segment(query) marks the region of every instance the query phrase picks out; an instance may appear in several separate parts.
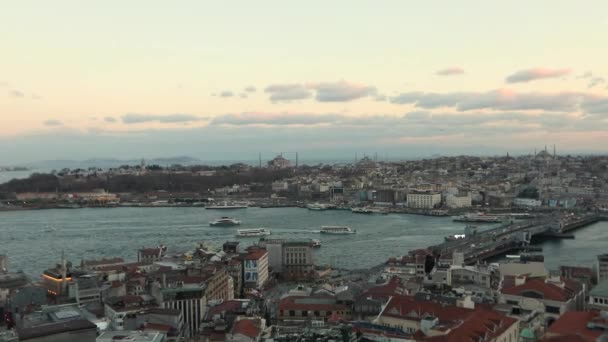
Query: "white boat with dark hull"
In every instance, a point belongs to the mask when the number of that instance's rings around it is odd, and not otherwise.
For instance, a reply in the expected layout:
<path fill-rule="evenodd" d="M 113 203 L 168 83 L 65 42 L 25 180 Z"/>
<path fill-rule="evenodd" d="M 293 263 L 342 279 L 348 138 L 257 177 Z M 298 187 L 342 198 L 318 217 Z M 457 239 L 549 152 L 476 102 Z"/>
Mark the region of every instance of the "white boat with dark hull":
<path fill-rule="evenodd" d="M 269 229 L 265 228 L 252 228 L 250 229 L 241 229 L 237 230 L 237 232 L 236 236 L 239 237 L 257 237 L 271 235 L 271 231 Z"/>
<path fill-rule="evenodd" d="M 226 217 L 222 217 L 222 218 L 209 222 L 209 225 L 212 226 L 226 227 L 240 225 L 240 221 L 233 218 Z"/>
<path fill-rule="evenodd" d="M 320 232 L 322 234 L 329 234 L 340 235 L 355 234 L 356 230 L 346 226 L 322 226 Z"/>
<path fill-rule="evenodd" d="M 320 248 L 321 246 L 321 240 L 317 239 L 312 239 L 311 241 L 313 249 L 314 248 Z"/>
<path fill-rule="evenodd" d="M 209 209 L 222 209 L 226 210 L 235 209 L 243 209 L 248 208 L 248 205 L 246 204 L 229 203 L 225 201 L 224 200 L 223 204 L 216 204 L 208 205 L 204 208 Z"/>
<path fill-rule="evenodd" d="M 308 204 L 306 207 L 310 210 L 316 211 L 320 211 L 329 209 L 330 206 L 327 204 L 315 203 L 311 203 L 313 204 Z"/>

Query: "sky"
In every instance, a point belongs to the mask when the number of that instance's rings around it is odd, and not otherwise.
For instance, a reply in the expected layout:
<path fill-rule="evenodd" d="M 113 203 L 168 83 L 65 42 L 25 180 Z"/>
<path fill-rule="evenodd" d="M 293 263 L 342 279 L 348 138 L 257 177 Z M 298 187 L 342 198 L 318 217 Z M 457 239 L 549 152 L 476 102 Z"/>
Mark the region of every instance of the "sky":
<path fill-rule="evenodd" d="M 296 151 L 308 158 L 333 158 L 376 153 L 393 157 L 439 154 L 520 154 L 556 144 L 563 153 L 603 153 L 608 142 L 608 1 L 588 1 L 469 1 L 352 1 L 163 1 L 145 0 L 66 1 L 0 0 L 0 165 L 59 159 L 166 157 L 186 155 L 207 160 L 255 159 L 259 151 L 267 155 Z"/>

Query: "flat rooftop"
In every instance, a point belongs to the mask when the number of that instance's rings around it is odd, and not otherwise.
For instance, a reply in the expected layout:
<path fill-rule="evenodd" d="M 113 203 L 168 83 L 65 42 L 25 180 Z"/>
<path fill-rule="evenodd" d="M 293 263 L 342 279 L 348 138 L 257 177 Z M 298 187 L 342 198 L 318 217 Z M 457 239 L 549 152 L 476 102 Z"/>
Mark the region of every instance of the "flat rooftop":
<path fill-rule="evenodd" d="M 109 331 L 101 333 L 97 338 L 96 342 L 114 342 L 118 341 L 131 342 L 160 342 L 164 340 L 165 336 L 164 334 L 155 332 L 129 331 Z"/>

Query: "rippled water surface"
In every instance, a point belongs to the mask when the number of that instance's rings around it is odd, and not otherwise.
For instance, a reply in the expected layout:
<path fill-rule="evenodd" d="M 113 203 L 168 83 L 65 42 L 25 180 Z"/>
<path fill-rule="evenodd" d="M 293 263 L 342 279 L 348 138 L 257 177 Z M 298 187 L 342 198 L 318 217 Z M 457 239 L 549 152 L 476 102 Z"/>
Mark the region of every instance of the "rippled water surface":
<path fill-rule="evenodd" d="M 225 241 L 235 239 L 236 228 L 209 227 L 208 222 L 222 216 L 232 216 L 242 221 L 241 228 L 265 227 L 272 229 L 273 236 L 291 238 L 321 238 L 324 246 L 315 252 L 317 264 L 331 264 L 342 267 L 357 268 L 374 266 L 393 256 L 405 254 L 408 250 L 440 243 L 446 235 L 462 233 L 465 225 L 445 218 L 395 214 L 387 215 L 359 215 L 344 211 L 310 211 L 298 208 L 276 208 L 268 209 L 252 208 L 229 211 L 207 210 L 200 208 L 88 208 L 74 209 L 0 212 L 0 254 L 9 254 L 9 267 L 13 270 L 22 269 L 30 275 L 35 275 L 57 262 L 63 249 L 69 260 L 76 264 L 82 259 L 119 256 L 135 261 L 137 249 L 143 246 L 151 247 L 163 243 L 173 250 L 185 250 L 193 248 L 198 241 L 206 241 L 219 247 Z M 560 264 L 574 264 L 590 266 L 596 255 L 608 250 L 608 222 L 601 222 L 575 232 L 576 240 L 551 241 L 543 244 L 547 265 L 553 269 Z M 357 230 L 357 234 L 345 236 L 321 236 L 318 232 L 322 225 L 347 225 Z M 240 238 L 243 247 L 252 243 L 258 238 Z"/>

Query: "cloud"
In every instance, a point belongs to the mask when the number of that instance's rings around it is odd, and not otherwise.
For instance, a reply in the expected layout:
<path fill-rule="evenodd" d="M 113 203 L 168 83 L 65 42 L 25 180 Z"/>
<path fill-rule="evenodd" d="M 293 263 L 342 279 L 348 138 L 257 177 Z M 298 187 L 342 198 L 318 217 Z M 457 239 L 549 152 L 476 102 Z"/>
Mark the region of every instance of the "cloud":
<path fill-rule="evenodd" d="M 487 112 L 480 111 L 462 112 L 451 109 L 444 111 L 413 111 L 403 115 L 370 115 L 358 116 L 330 113 L 247 113 L 223 115 L 212 120 L 217 124 L 207 126 L 181 125 L 150 128 L 137 126 L 125 130 L 120 127 L 105 129 L 91 128 L 87 133 L 80 130 L 57 134 L 55 130 L 47 129 L 48 133 L 24 135 L 15 137 L 0 136 L 0 144 L 9 144 L 13 148 L 0 150 L 0 159 L 10 161 L 26 161 L 48 159 L 48 151 L 59 151 L 52 158 L 88 159 L 94 157 L 132 158 L 136 156 L 161 156 L 190 155 L 208 160 L 244 160 L 257 159 L 258 151 L 300 151 L 300 159 L 339 158 L 354 156 L 354 151 L 388 151 L 392 157 L 428 156 L 434 153 L 449 154 L 495 154 L 500 151 L 527 153 L 538 141 L 557 141 L 574 153 L 601 151 L 603 145 L 598 143 L 607 139 L 606 120 L 600 117 L 582 116 L 577 113 L 534 113 L 517 111 Z M 606 113 L 608 102 L 605 97 L 597 96 L 586 100 L 590 110 Z M 217 146 L 202 154 L 199 146 Z M 428 145 L 418 145 L 421 141 Z M 76 139 L 81 143 L 73 144 Z"/>
<path fill-rule="evenodd" d="M 31 97 L 33 100 L 38 100 L 42 99 L 42 97 L 36 94 L 32 94 Z"/>
<path fill-rule="evenodd" d="M 52 127 L 53 126 L 61 126 L 64 124 L 61 121 L 53 119 L 45 120 L 43 124 L 46 126 Z"/>
<path fill-rule="evenodd" d="M 583 108 L 586 114 L 590 116 L 600 116 L 608 119 L 608 97 L 596 96 L 589 99 L 583 104 Z"/>
<path fill-rule="evenodd" d="M 587 86 L 588 88 L 592 88 L 601 84 L 606 83 L 606 80 L 602 77 L 592 77 L 589 81 L 588 85 Z"/>
<path fill-rule="evenodd" d="M 464 69 L 460 67 L 450 67 L 440 70 L 438 70 L 435 74 L 440 76 L 444 76 L 459 75 L 464 73 Z"/>
<path fill-rule="evenodd" d="M 245 92 L 252 93 L 257 91 L 257 88 L 254 86 L 251 85 L 244 88 L 244 90 Z"/>
<path fill-rule="evenodd" d="M 243 92 L 244 93 L 240 93 L 239 96 L 241 98 L 247 98 L 248 96 L 248 94 Z"/>
<path fill-rule="evenodd" d="M 117 119 L 113 117 L 108 116 L 104 118 L 104 121 L 109 123 L 113 123 L 117 121 Z"/>
<path fill-rule="evenodd" d="M 444 107 L 453 107 L 465 100 L 474 97 L 476 93 L 468 92 L 440 93 L 406 92 L 408 93 L 402 93 L 396 96 L 390 97 L 390 102 L 396 104 L 414 104 L 418 107 L 428 109 Z"/>
<path fill-rule="evenodd" d="M 376 94 L 377 91 L 375 87 L 351 83 L 343 81 L 338 82 L 325 82 L 311 85 L 310 88 L 316 90 L 316 100 L 320 102 L 346 102 Z"/>
<path fill-rule="evenodd" d="M 382 94 L 378 94 L 374 96 L 374 100 L 378 102 L 382 102 L 387 101 L 388 97 L 386 95 Z"/>
<path fill-rule="evenodd" d="M 337 82 L 327 82 L 304 84 L 299 83 L 285 84 L 276 84 L 268 86 L 264 91 L 270 95 L 270 101 L 275 102 L 299 100 L 311 98 L 314 94 L 316 101 L 321 102 L 346 102 L 369 96 L 376 95 L 377 91 L 375 87 L 352 83 L 344 81 Z"/>
<path fill-rule="evenodd" d="M 396 104 L 412 104 L 419 108 L 430 109 L 446 107 L 452 107 L 460 111 L 480 110 L 484 109 L 491 110 L 533 110 L 559 112 L 570 112 L 579 110 L 584 103 L 593 97 L 592 95 L 578 92 L 564 92 L 552 93 L 530 92 L 520 93 L 507 89 L 499 89 L 486 92 L 465 92 L 443 93 L 433 93 L 413 92 L 403 93 L 390 98 L 390 102 Z"/>
<path fill-rule="evenodd" d="M 530 69 L 526 69 L 518 71 L 508 76 L 505 80 L 506 83 L 516 83 L 527 82 L 535 80 L 551 78 L 555 78 L 564 76 L 570 73 L 570 69 L 559 69 L 537 68 Z"/>
<path fill-rule="evenodd" d="M 463 111 L 478 109 L 511 110 L 533 110 L 556 111 L 562 111 L 566 112 L 578 110 L 579 106 L 585 100 L 585 94 L 573 92 L 547 93 L 532 92 L 530 93 L 517 93 L 510 90 L 502 89 L 485 93 L 473 97 L 469 97 L 457 105 L 458 110 Z"/>
<path fill-rule="evenodd" d="M 231 91 L 225 90 L 227 91 L 223 91 L 218 95 L 221 97 L 227 98 L 228 97 L 233 97 L 234 95 L 235 94 Z"/>
<path fill-rule="evenodd" d="M 310 98 L 312 96 L 312 92 L 305 87 L 304 85 L 300 84 L 276 84 L 267 86 L 265 89 L 264 92 L 270 94 L 270 99 L 272 102 L 276 102 L 298 100 Z"/>
<path fill-rule="evenodd" d="M 178 114 L 156 115 L 146 114 L 132 113 L 128 113 L 121 117 L 123 124 L 135 124 L 151 122 L 168 123 L 186 123 L 190 122 L 203 121 L 207 118 L 189 114 Z"/>
<path fill-rule="evenodd" d="M 213 119 L 211 123 L 213 125 L 232 125 L 236 126 L 259 125 L 275 125 L 279 126 L 298 125 L 314 125 L 335 123 L 339 120 L 341 116 L 336 114 L 323 114 L 301 113 L 272 113 L 250 112 L 244 112 L 246 113 L 231 114 L 227 114 L 219 116 Z"/>
<path fill-rule="evenodd" d="M 586 72 L 582 74 L 577 76 L 576 78 L 578 79 L 591 78 L 593 75 L 591 71 L 586 71 Z"/>
<path fill-rule="evenodd" d="M 24 93 L 18 90 L 12 90 L 10 93 L 11 96 L 17 98 L 22 98 L 26 95 Z"/>

